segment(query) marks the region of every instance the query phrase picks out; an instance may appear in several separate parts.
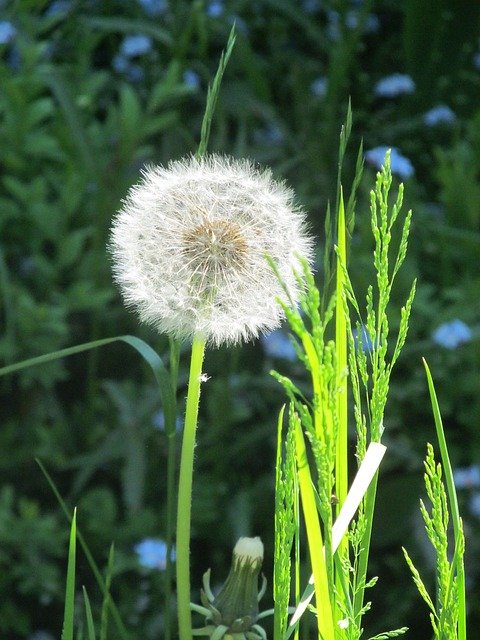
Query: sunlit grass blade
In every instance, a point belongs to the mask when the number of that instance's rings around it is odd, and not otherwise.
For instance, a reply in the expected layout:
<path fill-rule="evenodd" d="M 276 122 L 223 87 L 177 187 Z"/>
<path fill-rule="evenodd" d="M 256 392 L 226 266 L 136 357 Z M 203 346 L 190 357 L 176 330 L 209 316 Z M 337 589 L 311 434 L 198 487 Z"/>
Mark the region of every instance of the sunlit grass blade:
<path fill-rule="evenodd" d="M 69 544 L 67 572 L 65 599 L 64 616 L 62 634 L 62 640 L 73 640 L 74 626 L 74 613 L 75 591 L 75 574 L 76 552 L 76 509 L 74 509 L 71 524 Z"/>
<path fill-rule="evenodd" d="M 85 612 L 87 624 L 87 636 L 88 640 L 96 640 L 95 636 L 95 632 L 91 607 L 88 595 L 85 587 L 83 586 L 82 590 L 83 590 L 84 601 L 85 607 Z"/>
<path fill-rule="evenodd" d="M 452 469 L 449 457 L 448 450 L 439 406 L 432 377 L 427 362 L 423 358 L 423 363 L 425 368 L 437 435 L 441 457 L 453 527 L 455 542 L 455 548 L 458 549 L 460 545 L 460 541 L 463 537 L 462 526 L 458 505 Z M 458 618 L 458 636 L 459 640 L 466 640 L 466 606 L 465 583 L 465 572 L 462 554 L 457 551 L 454 560 L 456 562 L 457 580 Z"/>
<path fill-rule="evenodd" d="M 334 628 L 333 615 L 329 591 L 326 565 L 323 551 L 323 543 L 321 529 L 307 456 L 304 438 L 300 421 L 297 415 L 292 412 L 290 417 L 294 422 L 298 480 L 307 536 L 313 575 L 316 601 L 318 632 L 319 640 L 334 640 Z"/>
<path fill-rule="evenodd" d="M 356 475 L 346 499 L 338 517 L 333 526 L 332 533 L 332 553 L 335 553 L 370 484 L 377 472 L 386 450 L 385 446 L 379 443 L 371 443 L 367 451 L 364 459 Z M 287 640 L 296 628 L 300 619 L 312 598 L 314 591 L 314 576 L 312 575 L 296 609 L 291 619 L 289 627 L 284 639 Z M 340 585 L 342 591 L 336 591 L 339 593 L 346 591 L 344 583 Z"/>
<path fill-rule="evenodd" d="M 343 291 L 345 286 L 343 264 L 347 264 L 346 253 L 346 238 L 344 200 L 342 191 L 340 191 L 340 198 L 338 212 L 337 243 L 336 292 L 335 338 L 336 348 L 336 376 L 337 398 L 338 431 L 336 445 L 335 488 L 338 501 L 337 516 L 342 506 L 348 493 L 348 430 L 347 397 L 347 330 Z M 340 554 L 346 554 L 349 547 L 346 540 L 340 544 Z"/>
<path fill-rule="evenodd" d="M 201 129 L 201 136 L 196 155 L 199 158 L 203 157 L 207 151 L 208 143 L 210 135 L 211 125 L 219 94 L 221 82 L 235 43 L 235 26 L 233 26 L 230 32 L 226 48 L 224 52 L 222 52 L 217 71 L 212 84 L 208 89 L 207 100 L 206 107 Z"/>
<path fill-rule="evenodd" d="M 108 593 L 105 583 L 102 577 L 101 573 L 85 540 L 79 529 L 76 527 L 76 536 L 94 576 L 96 581 L 104 596 Z M 39 459 L 35 459 L 45 477 L 69 522 L 71 522 L 73 517 L 61 496 L 53 480 Z M 110 612 L 118 633 L 121 640 L 131 640 L 130 635 L 124 625 L 114 601 L 110 598 L 109 603 Z"/>

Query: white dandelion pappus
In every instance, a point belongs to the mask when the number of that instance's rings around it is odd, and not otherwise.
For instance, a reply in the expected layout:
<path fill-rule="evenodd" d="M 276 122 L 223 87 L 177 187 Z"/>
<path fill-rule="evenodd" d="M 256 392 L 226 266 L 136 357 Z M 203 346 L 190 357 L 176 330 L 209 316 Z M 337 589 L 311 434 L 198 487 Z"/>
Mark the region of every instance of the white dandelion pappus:
<path fill-rule="evenodd" d="M 145 170 L 141 181 L 130 189 L 122 208 L 113 221 L 110 248 L 113 255 L 114 275 L 127 305 L 137 309 L 141 320 L 177 338 L 188 339 L 200 334 L 211 344 L 234 343 L 252 338 L 279 326 L 283 313 L 275 298 L 286 296 L 265 256 L 271 256 L 293 301 L 298 300 L 299 288 L 293 270 L 300 270 L 298 255 L 311 261 L 312 241 L 306 232 L 305 213 L 295 204 L 293 191 L 281 182 L 274 181 L 269 170 L 258 170 L 251 162 L 211 154 L 203 159 L 189 158 Z"/>

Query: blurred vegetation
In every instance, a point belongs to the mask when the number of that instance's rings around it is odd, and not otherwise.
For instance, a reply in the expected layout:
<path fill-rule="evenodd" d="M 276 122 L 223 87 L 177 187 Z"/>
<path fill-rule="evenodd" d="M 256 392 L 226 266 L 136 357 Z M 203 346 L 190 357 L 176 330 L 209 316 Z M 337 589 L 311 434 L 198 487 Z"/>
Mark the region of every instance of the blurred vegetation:
<path fill-rule="evenodd" d="M 131 332 L 142 337 L 167 358 L 167 340 L 142 327 L 123 307 L 112 283 L 107 248 L 110 219 L 144 163 L 163 163 L 196 150 L 208 84 L 234 21 L 238 39 L 224 79 L 209 150 L 250 157 L 270 166 L 293 187 L 307 210 L 322 253 L 326 207 L 336 194 L 338 135 L 351 97 L 355 125 L 343 173 L 347 196 L 361 139 L 366 150 L 381 145 L 397 147 L 416 171 L 406 182 L 406 201 L 415 210 L 410 249 L 397 289 L 400 304 L 414 275 L 420 279 L 407 344 L 393 379 L 385 435 L 389 449 L 379 490 L 372 572 L 380 576 L 367 632 L 408 624 L 411 638 L 427 638 L 429 624 L 399 549 L 407 540 L 417 566 L 430 567 L 417 506 L 422 489 L 421 462 L 426 440 L 434 441 L 434 429 L 420 357 L 426 356 L 435 378 L 454 466 L 480 465 L 480 106 L 480 5 L 468 0 L 364 0 L 230 0 L 205 2 L 146 0 L 3 0 L 0 6 L 0 358 L 3 365 L 90 340 Z M 69 504 L 78 506 L 78 522 L 101 566 L 105 564 L 111 539 L 115 538 L 116 558 L 113 592 L 124 619 L 136 637 L 161 638 L 163 573 L 140 567 L 133 546 L 145 537 L 163 537 L 165 529 L 166 440 L 153 376 L 132 353 L 119 344 L 0 379 L 0 635 L 16 640 L 42 630 L 59 637 L 69 528 L 34 459 L 41 458 Z M 273 365 L 294 378 L 303 375 L 297 363 L 273 357 L 258 343 L 235 349 L 211 351 L 207 356 L 208 381 L 202 410 L 194 493 L 192 554 L 194 586 L 209 565 L 216 580 L 225 578 L 232 546 L 238 535 L 261 535 L 268 549 L 265 570 L 271 574 L 275 424 L 283 393 L 267 373 Z M 473 630 L 480 624 L 480 572 L 477 563 L 468 563 L 480 553 L 480 489 L 472 485 L 460 490 L 466 534 L 470 625 Z M 369 222 L 368 194 L 376 168 L 367 163 L 359 193 L 350 251 L 352 279 L 361 297 L 368 283 Z M 431 338 L 440 324 L 458 318 L 471 328 L 471 340 L 449 350 Z M 391 97 L 378 96 L 376 82 L 394 73 L 410 74 L 416 90 Z M 95 608 L 102 601 L 86 563 L 79 559 L 79 573 Z M 456 117 L 431 126 L 424 114 L 440 104 L 448 105 Z M 185 397 L 186 373 L 181 359 L 179 401 Z"/>

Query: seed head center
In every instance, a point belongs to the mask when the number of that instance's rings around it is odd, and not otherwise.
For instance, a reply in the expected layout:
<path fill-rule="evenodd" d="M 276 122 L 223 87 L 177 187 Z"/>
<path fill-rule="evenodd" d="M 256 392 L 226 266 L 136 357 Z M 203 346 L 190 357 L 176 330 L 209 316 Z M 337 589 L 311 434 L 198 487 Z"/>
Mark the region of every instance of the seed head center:
<path fill-rule="evenodd" d="M 244 267 L 246 261 L 247 245 L 240 226 L 233 221 L 205 220 L 200 224 L 184 233 L 183 251 L 189 267 L 192 273 L 201 276 L 203 284 L 207 286 L 214 284 L 232 272 L 236 272 Z"/>

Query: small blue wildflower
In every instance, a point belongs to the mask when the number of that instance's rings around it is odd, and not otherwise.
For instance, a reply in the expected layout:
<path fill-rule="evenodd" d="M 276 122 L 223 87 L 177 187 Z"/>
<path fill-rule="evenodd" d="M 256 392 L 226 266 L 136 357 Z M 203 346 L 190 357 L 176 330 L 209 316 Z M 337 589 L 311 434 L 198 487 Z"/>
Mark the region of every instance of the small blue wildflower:
<path fill-rule="evenodd" d="M 367 34 L 376 33 L 380 28 L 380 22 L 378 18 L 375 14 L 368 14 L 365 19 L 363 26 L 363 33 Z M 345 20 L 346 27 L 353 30 L 358 28 L 358 12 L 355 10 L 349 10 L 346 15 Z"/>
<path fill-rule="evenodd" d="M 163 410 L 159 410 L 154 414 L 152 422 L 155 428 L 161 431 L 165 431 L 165 418 Z M 175 423 L 176 431 L 179 432 L 183 427 L 183 420 L 181 416 L 177 416 Z"/>
<path fill-rule="evenodd" d="M 317 12 L 320 11 L 321 5 L 319 1 L 320 0 L 302 0 L 302 8 L 305 13 L 307 13 L 312 14 Z"/>
<path fill-rule="evenodd" d="M 168 4 L 166 0 L 138 0 L 144 11 L 148 16 L 153 17 L 157 17 L 163 15 L 167 12 L 168 8 Z"/>
<path fill-rule="evenodd" d="M 209 17 L 215 18 L 219 17 L 224 13 L 225 9 L 223 1 L 219 0 L 212 0 L 208 4 L 206 8 L 206 12 Z"/>
<path fill-rule="evenodd" d="M 282 131 L 275 125 L 269 122 L 264 128 L 258 129 L 254 132 L 254 140 L 257 144 L 268 145 L 277 145 L 282 143 L 284 137 Z"/>
<path fill-rule="evenodd" d="M 480 492 L 474 492 L 471 496 L 469 502 L 470 513 L 478 518 L 480 518 Z"/>
<path fill-rule="evenodd" d="M 135 83 L 139 82 L 143 80 L 145 75 L 143 68 L 138 65 L 134 64 L 122 54 L 117 54 L 112 61 L 112 66 L 116 72 L 121 74 L 125 76 L 130 82 Z"/>
<path fill-rule="evenodd" d="M 0 21 L 0 45 L 10 44 L 14 39 L 17 33 L 16 29 L 12 23 L 8 21 Z"/>
<path fill-rule="evenodd" d="M 455 122 L 456 118 L 455 114 L 451 108 L 445 105 L 439 105 L 434 107 L 424 114 L 423 119 L 424 123 L 428 126 L 432 127 L 441 124 L 450 124 Z"/>
<path fill-rule="evenodd" d="M 152 49 L 152 41 L 149 36 L 142 34 L 138 34 L 134 35 L 130 35 L 125 37 L 120 47 L 120 54 L 127 58 L 131 58 L 144 55 Z"/>
<path fill-rule="evenodd" d="M 156 569 L 162 571 L 166 569 L 167 555 L 167 546 L 164 540 L 152 538 L 147 538 L 135 545 L 134 549 L 137 554 L 140 565 L 145 568 L 150 569 Z M 175 551 L 172 549 L 172 560 L 175 560 Z"/>
<path fill-rule="evenodd" d="M 71 0 L 56 0 L 50 4 L 47 8 L 45 12 L 45 17 L 50 17 L 58 15 L 67 13 L 70 9 L 72 5 Z"/>
<path fill-rule="evenodd" d="M 328 20 L 326 28 L 327 37 L 336 43 L 340 39 L 341 35 L 340 24 L 340 16 L 338 12 L 330 9 L 327 13 L 327 20 Z"/>
<path fill-rule="evenodd" d="M 323 97 L 327 94 L 328 83 L 327 78 L 323 76 L 320 76 L 311 83 L 310 87 L 311 93 L 317 97 Z"/>
<path fill-rule="evenodd" d="M 415 84 L 413 80 L 409 75 L 396 73 L 382 79 L 375 84 L 374 92 L 376 96 L 381 97 L 392 98 L 404 94 L 412 94 L 415 90 Z"/>
<path fill-rule="evenodd" d="M 407 179 L 414 175 L 415 171 L 413 166 L 410 160 L 404 156 L 402 156 L 396 148 L 392 147 L 390 156 L 391 172 L 403 179 Z M 364 156 L 366 161 L 377 169 L 380 170 L 385 161 L 385 157 L 389 147 L 385 146 L 379 146 L 365 152 Z"/>
<path fill-rule="evenodd" d="M 288 337 L 280 328 L 266 335 L 261 336 L 260 340 L 263 350 L 268 357 L 284 359 L 290 361 L 294 361 L 297 359 L 297 355 L 294 346 Z"/>
<path fill-rule="evenodd" d="M 361 346 L 364 353 L 370 353 L 374 350 L 374 345 L 366 327 L 362 324 L 359 329 L 357 328 L 353 329 L 352 333 L 353 335 L 355 347 L 358 351 L 359 346 Z"/>
<path fill-rule="evenodd" d="M 55 640 L 54 636 L 48 632 L 43 630 L 37 630 L 32 633 L 32 634 L 28 636 L 27 640 Z"/>
<path fill-rule="evenodd" d="M 455 485 L 457 489 L 465 489 L 480 488 L 480 465 L 476 464 L 469 467 L 461 468 L 454 469 L 453 473 Z"/>
<path fill-rule="evenodd" d="M 480 70 L 480 52 L 478 52 L 474 54 L 473 59 L 473 66 L 478 70 Z"/>
<path fill-rule="evenodd" d="M 193 89 L 198 89 L 200 86 L 200 77 L 198 73 L 191 69 L 186 69 L 183 74 L 182 78 L 184 83 L 185 84 Z"/>
<path fill-rule="evenodd" d="M 472 338 L 472 331 L 464 322 L 458 319 L 457 319 L 444 323 L 437 328 L 432 334 L 432 338 L 435 343 L 447 349 L 452 350 L 465 343 L 469 342 Z"/>
<path fill-rule="evenodd" d="M 115 71 L 122 74 L 127 72 L 130 63 L 128 59 L 124 56 L 120 54 L 114 56 L 112 62 L 112 66 Z"/>

